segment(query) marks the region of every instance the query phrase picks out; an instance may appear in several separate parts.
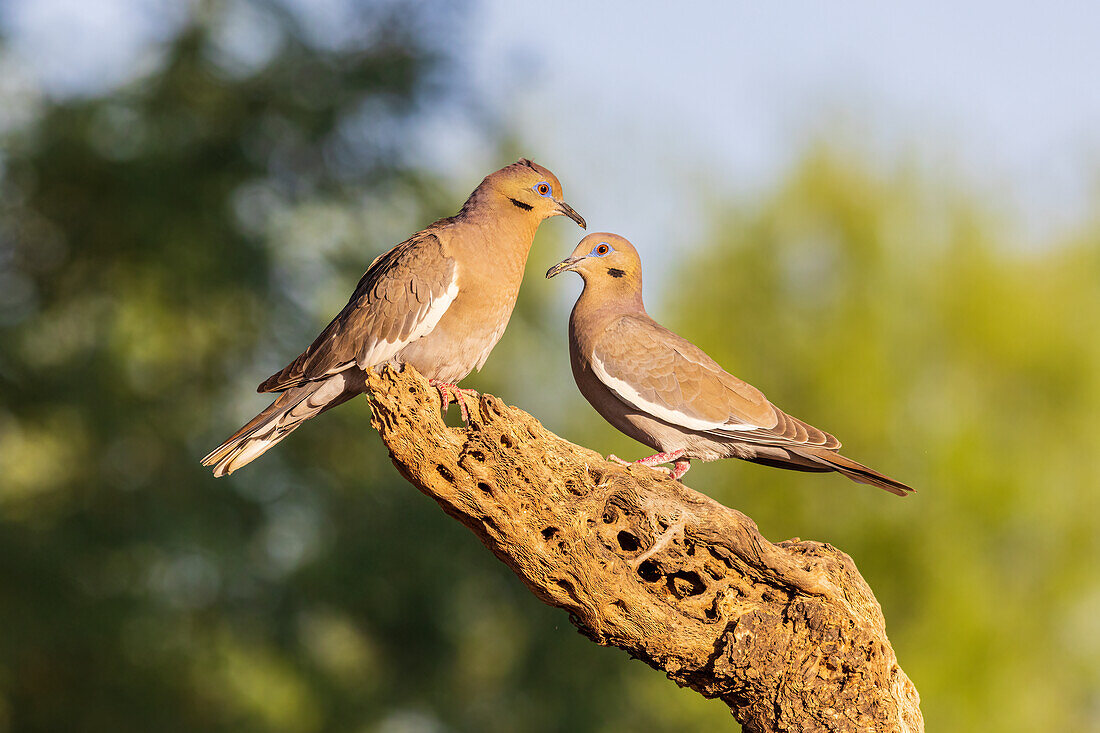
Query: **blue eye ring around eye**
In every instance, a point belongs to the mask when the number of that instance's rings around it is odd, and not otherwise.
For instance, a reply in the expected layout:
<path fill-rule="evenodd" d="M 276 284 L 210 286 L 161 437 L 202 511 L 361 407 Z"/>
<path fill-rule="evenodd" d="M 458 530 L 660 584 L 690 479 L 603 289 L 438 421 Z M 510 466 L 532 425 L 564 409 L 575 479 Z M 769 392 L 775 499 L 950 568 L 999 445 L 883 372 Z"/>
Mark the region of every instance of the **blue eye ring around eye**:
<path fill-rule="evenodd" d="M 552 194 L 552 188 L 547 182 L 543 181 L 536 184 L 532 189 L 539 195 L 545 197 L 550 197 Z"/>
<path fill-rule="evenodd" d="M 588 256 L 593 257 L 603 257 L 614 251 L 610 244 L 606 242 L 600 242 L 591 251 Z"/>

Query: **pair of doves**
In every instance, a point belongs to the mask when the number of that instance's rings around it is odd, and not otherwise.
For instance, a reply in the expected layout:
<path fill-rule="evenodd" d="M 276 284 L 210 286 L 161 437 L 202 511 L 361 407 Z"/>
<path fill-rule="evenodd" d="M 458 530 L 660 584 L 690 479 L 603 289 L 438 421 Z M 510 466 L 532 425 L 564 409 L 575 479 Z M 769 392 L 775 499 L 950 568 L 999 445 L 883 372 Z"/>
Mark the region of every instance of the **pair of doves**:
<path fill-rule="evenodd" d="M 524 158 L 485 177 L 456 215 L 439 220 L 372 261 L 347 304 L 301 356 L 259 385 L 258 391 L 281 393 L 276 400 L 202 460 L 218 476 L 227 475 L 256 459 L 307 420 L 366 391 L 366 372 L 386 364 L 413 366 L 439 390 L 444 408 L 454 398 L 468 420 L 457 382 L 482 365 L 504 332 L 514 307 L 535 233 L 544 219 L 564 214 L 585 229 L 585 220 L 564 201 L 561 184 L 552 172 Z M 840 442 L 833 436 L 782 412 L 754 387 L 728 373 L 698 347 L 655 322 L 643 307 L 640 255 L 625 238 L 609 233 L 592 233 L 581 240 L 572 255 L 547 271 L 548 278 L 570 269 L 583 277 L 585 286 L 570 316 L 569 340 L 572 371 L 581 393 L 611 425 L 659 453 L 635 462 L 649 466 L 672 463 L 671 477 L 681 479 L 694 459 L 706 461 L 731 457 L 792 470 L 838 473 L 903 496 L 912 488 L 839 454 Z"/>

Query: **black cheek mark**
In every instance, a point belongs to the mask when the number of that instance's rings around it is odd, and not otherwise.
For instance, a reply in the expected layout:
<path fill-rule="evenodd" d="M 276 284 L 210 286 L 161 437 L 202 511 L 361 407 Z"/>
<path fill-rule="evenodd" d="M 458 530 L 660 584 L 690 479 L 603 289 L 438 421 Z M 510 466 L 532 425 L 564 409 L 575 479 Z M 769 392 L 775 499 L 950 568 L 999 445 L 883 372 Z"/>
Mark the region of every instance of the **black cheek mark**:
<path fill-rule="evenodd" d="M 609 268 L 607 271 L 609 275 L 615 278 L 621 278 L 626 274 L 623 270 L 616 268 Z"/>
<path fill-rule="evenodd" d="M 532 210 L 533 206 L 527 204 L 513 198 L 508 199 L 517 207 L 523 210 L 528 211 Z"/>

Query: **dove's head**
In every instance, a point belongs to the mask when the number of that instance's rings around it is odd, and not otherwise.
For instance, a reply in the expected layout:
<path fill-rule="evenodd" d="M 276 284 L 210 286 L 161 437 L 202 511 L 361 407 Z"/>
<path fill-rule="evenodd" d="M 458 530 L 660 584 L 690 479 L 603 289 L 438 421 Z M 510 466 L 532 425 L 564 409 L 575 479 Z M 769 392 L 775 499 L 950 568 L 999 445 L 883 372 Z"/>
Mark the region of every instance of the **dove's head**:
<path fill-rule="evenodd" d="M 594 287 L 600 290 L 632 292 L 640 293 L 642 280 L 640 257 L 631 243 L 623 237 L 610 233 L 600 232 L 587 235 L 582 239 L 570 256 L 548 270 L 545 277 L 550 278 L 566 270 L 574 271 L 584 277 L 586 288 Z"/>
<path fill-rule="evenodd" d="M 586 227 L 585 220 L 563 200 L 563 191 L 560 181 L 551 171 L 527 159 L 517 161 L 486 177 L 480 188 L 485 188 L 499 194 L 498 205 L 524 212 L 534 217 L 539 221 L 555 216 L 563 215 L 573 219 L 582 229 Z"/>

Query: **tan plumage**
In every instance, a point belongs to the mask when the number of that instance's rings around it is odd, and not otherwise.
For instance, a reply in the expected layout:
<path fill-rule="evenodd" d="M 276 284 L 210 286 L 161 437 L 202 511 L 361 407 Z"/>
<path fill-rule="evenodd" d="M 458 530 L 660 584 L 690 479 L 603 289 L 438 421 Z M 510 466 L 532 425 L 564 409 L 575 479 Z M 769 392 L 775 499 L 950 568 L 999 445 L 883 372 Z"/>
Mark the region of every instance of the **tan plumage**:
<path fill-rule="evenodd" d="M 840 442 L 833 436 L 791 416 L 771 404 L 759 390 L 728 373 L 698 347 L 655 322 L 645 310 L 642 298 L 641 262 L 636 251 L 626 239 L 609 233 L 595 233 L 584 238 L 570 257 L 549 270 L 547 278 L 569 269 L 581 273 L 586 285 L 570 316 L 570 354 L 574 377 L 582 393 L 603 417 L 619 430 L 662 453 L 641 461 L 649 465 L 675 461 L 673 476 L 682 477 L 691 459 L 712 460 L 731 457 L 801 471 L 837 471 L 857 482 L 871 484 L 902 496 L 913 489 L 839 454 Z"/>
<path fill-rule="evenodd" d="M 272 404 L 202 460 L 203 465 L 212 465 L 216 476 L 226 475 L 255 459 L 306 420 L 361 393 L 365 389 L 364 372 L 384 364 L 410 364 L 430 379 L 451 385 L 482 366 L 503 333 L 515 305 L 530 247 L 540 222 L 553 216 L 566 215 L 583 227 L 585 221 L 563 201 L 560 181 L 549 170 L 523 159 L 486 177 L 455 216 L 439 220 L 372 261 L 345 307 L 300 356 L 259 385 L 258 392 L 284 392 Z"/>

